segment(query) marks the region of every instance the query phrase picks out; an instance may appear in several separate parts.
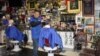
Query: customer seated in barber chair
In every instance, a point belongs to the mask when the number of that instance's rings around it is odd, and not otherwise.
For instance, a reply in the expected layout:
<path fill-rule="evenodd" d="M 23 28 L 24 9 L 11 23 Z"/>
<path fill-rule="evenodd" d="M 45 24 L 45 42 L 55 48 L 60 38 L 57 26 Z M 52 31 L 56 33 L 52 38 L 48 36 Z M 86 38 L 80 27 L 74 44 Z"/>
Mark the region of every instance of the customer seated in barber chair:
<path fill-rule="evenodd" d="M 8 48 L 12 46 L 10 44 L 12 43 L 14 46 L 15 48 L 16 44 L 19 49 L 19 45 L 17 45 L 23 41 L 23 34 L 20 30 L 19 32 L 19 28 L 18 30 L 14 25 L 14 21 L 13 20 L 9 20 L 9 22 L 8 26 L 5 31 L 7 41 L 6 45 L 7 43 L 7 48 L 10 49 Z"/>
<path fill-rule="evenodd" d="M 56 50 L 57 52 L 57 53 L 61 51 L 62 51 L 63 47 L 62 43 L 62 39 L 61 39 L 60 35 L 58 35 L 55 29 L 51 27 L 48 20 L 46 20 L 46 21 L 42 23 L 43 27 L 41 30 L 39 40 L 39 47 L 44 49 L 44 50 L 48 52 L 48 56 L 51 56 L 49 55 L 51 53 L 49 53 L 50 51 L 53 55 L 50 55 L 53 56 L 55 54 L 53 54 Z M 58 50 L 59 50 L 59 51 L 58 52 Z"/>

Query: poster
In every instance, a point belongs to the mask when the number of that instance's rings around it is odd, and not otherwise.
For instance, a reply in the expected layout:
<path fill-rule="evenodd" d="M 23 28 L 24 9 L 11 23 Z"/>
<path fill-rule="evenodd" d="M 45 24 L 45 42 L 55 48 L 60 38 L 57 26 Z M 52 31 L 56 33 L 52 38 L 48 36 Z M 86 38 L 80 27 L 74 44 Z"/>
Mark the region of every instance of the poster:
<path fill-rule="evenodd" d="M 93 16 L 94 14 L 94 0 L 82 0 L 83 10 L 83 15 L 86 16 Z"/>

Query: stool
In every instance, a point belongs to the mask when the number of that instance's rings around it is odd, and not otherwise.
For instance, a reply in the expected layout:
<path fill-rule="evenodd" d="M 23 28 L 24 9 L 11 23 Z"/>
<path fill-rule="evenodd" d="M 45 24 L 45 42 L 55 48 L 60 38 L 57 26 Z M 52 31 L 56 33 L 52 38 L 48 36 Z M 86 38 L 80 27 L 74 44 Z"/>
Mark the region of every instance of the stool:
<path fill-rule="evenodd" d="M 16 41 L 9 41 L 14 44 L 14 48 L 15 49 L 11 50 L 17 52 L 21 50 L 19 47 L 18 43 L 20 42 L 18 41 L 14 40 Z"/>
<path fill-rule="evenodd" d="M 54 56 L 54 55 L 53 51 L 57 50 L 58 47 L 51 48 L 51 47 L 44 46 L 45 51 L 49 52 L 48 53 L 48 56 Z"/>

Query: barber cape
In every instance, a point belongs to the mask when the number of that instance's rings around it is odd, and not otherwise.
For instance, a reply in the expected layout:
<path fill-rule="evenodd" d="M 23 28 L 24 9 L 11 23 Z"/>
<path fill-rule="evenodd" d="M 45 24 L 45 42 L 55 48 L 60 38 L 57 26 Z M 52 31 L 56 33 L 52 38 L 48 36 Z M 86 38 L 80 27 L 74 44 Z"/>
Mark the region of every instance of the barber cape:
<path fill-rule="evenodd" d="M 7 38 L 16 40 L 21 41 L 23 40 L 23 33 L 20 31 L 14 26 L 8 26 L 5 31 L 5 33 L 7 37 Z"/>
<path fill-rule="evenodd" d="M 58 35 L 56 31 L 54 31 L 56 30 L 52 28 L 48 25 L 46 25 L 46 26 L 42 28 L 40 33 L 39 40 L 39 47 L 43 48 L 44 47 L 46 43 L 45 43 L 47 39 L 49 40 L 49 44 L 51 48 L 57 47 L 56 46 L 56 45 L 60 47 L 58 48 L 63 48 L 62 43 L 62 41 L 60 35 Z M 48 42 L 48 41 L 47 40 L 47 42 Z"/>

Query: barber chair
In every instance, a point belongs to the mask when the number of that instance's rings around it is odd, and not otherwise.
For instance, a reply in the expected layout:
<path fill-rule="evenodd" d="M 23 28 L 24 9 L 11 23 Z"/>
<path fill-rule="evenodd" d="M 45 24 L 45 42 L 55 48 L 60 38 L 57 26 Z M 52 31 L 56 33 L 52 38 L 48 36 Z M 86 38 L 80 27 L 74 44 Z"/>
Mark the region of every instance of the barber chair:
<path fill-rule="evenodd" d="M 21 51 L 21 48 L 19 46 L 19 41 L 15 40 L 11 40 L 13 41 L 9 41 L 13 44 L 14 44 L 14 49 L 12 51 L 16 52 Z"/>
<path fill-rule="evenodd" d="M 54 52 L 52 51 L 55 51 L 59 48 L 57 46 L 53 48 L 52 49 L 49 45 L 49 40 L 47 39 L 45 39 L 45 44 L 44 49 L 47 53 L 48 51 L 48 56 L 54 56 Z"/>

